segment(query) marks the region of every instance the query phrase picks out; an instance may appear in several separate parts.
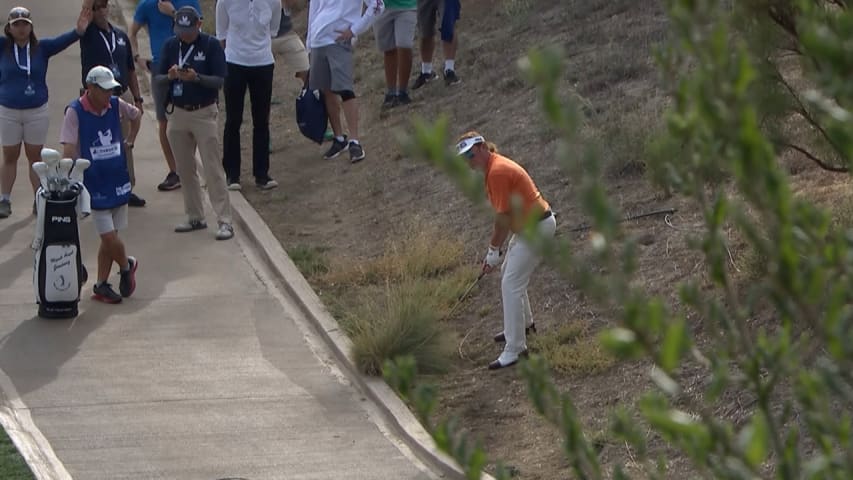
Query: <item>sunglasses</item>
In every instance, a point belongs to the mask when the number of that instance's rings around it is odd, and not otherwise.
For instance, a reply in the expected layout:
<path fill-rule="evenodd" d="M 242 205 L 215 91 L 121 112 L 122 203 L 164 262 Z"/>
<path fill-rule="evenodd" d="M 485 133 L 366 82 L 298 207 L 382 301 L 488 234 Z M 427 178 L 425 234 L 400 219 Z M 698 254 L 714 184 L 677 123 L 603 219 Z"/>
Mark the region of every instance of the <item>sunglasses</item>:
<path fill-rule="evenodd" d="M 9 12 L 8 19 L 11 23 L 15 23 L 16 20 L 30 20 L 31 15 L 29 10 L 25 8 L 21 7 L 15 7 Z"/>
<path fill-rule="evenodd" d="M 471 160 L 474 156 L 475 154 L 473 150 L 473 145 L 472 148 L 462 154 L 463 157 L 467 160 Z"/>
<path fill-rule="evenodd" d="M 109 7 L 109 5 L 108 3 L 104 3 L 102 4 L 97 4 L 92 6 L 92 9 L 95 10 L 105 9 Z"/>

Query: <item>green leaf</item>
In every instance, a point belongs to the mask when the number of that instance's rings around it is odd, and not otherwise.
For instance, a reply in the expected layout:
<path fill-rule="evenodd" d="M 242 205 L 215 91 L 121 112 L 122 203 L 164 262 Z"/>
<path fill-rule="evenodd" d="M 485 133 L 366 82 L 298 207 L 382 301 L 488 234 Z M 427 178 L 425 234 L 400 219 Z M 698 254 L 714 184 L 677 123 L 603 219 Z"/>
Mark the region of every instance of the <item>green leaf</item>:
<path fill-rule="evenodd" d="M 690 343 L 685 320 L 682 318 L 675 320 L 669 324 L 664 335 L 659 357 L 659 363 L 661 368 L 667 373 L 672 373 L 679 365 L 682 357 L 689 347 Z"/>
<path fill-rule="evenodd" d="M 638 341 L 635 332 L 629 329 L 621 327 L 617 327 L 606 331 L 601 334 L 601 341 L 603 346 L 611 353 L 620 358 L 626 359 L 639 357 L 643 352 L 643 348 Z"/>
<path fill-rule="evenodd" d="M 741 430 L 737 440 L 738 448 L 742 453 L 747 462 L 753 469 L 757 469 L 765 459 L 768 453 L 768 445 L 769 441 L 767 424 L 764 418 L 763 412 L 758 412 L 753 415 L 749 424 Z"/>

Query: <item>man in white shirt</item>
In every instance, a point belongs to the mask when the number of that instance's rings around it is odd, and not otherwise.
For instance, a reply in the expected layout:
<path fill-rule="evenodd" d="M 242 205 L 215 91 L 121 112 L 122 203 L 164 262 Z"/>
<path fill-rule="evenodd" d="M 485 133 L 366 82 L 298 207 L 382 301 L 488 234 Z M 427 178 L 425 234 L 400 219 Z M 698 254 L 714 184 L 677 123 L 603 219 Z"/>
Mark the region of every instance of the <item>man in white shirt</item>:
<path fill-rule="evenodd" d="M 241 157 L 240 134 L 246 92 L 248 88 L 253 122 L 252 149 L 253 174 L 257 188 L 268 189 L 277 187 L 278 183 L 269 176 L 269 145 L 270 139 L 269 122 L 274 66 L 274 59 L 271 46 L 271 39 L 277 33 L 281 19 L 281 0 L 218 0 L 216 7 L 216 35 L 224 47 L 227 69 L 224 90 L 226 117 L 223 138 L 223 163 L 229 190 L 240 190 Z"/>
<path fill-rule="evenodd" d="M 351 163 L 355 163 L 364 159 L 366 155 L 358 137 L 358 105 L 354 91 L 353 72 L 353 45 L 355 37 L 367 31 L 384 8 L 384 0 L 311 0 L 309 8 L 309 19 L 307 45 L 310 51 L 310 62 L 309 85 L 312 90 L 318 89 L 323 92 L 328 115 L 335 137 L 329 150 L 325 153 L 324 158 L 329 159 L 338 156 L 344 149 L 348 149 Z M 349 139 L 343 135 L 341 116 L 341 105 L 350 135 Z M 362 14 L 362 6 L 366 7 Z"/>

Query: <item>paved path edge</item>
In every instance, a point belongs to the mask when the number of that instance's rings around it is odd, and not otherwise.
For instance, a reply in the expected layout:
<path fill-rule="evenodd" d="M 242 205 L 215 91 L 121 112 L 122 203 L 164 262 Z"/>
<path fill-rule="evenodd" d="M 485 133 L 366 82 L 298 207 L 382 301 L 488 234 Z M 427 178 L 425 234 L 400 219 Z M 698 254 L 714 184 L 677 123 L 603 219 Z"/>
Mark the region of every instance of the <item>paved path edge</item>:
<path fill-rule="evenodd" d="M 393 428 L 395 434 L 412 450 L 415 455 L 436 473 L 446 478 L 463 480 L 465 475 L 452 458 L 438 450 L 430 436 L 399 396 L 381 379 L 362 375 L 347 354 L 351 351 L 352 342 L 341 330 L 318 296 L 287 254 L 284 248 L 258 213 L 240 192 L 229 192 L 233 216 L 237 227 L 235 235 L 244 235 L 269 266 L 271 270 L 335 356 L 346 375 L 378 408 L 387 424 Z M 119 0 L 125 29 L 131 24 L 135 8 L 132 0 Z M 146 31 L 141 31 L 138 37 L 140 45 L 147 44 Z M 152 105 L 146 112 L 150 121 L 156 122 L 153 116 Z M 492 476 L 483 472 L 481 480 L 495 480 Z M 146 78 L 140 78 L 140 84 L 147 84 Z"/>
<path fill-rule="evenodd" d="M 399 397 L 381 378 L 366 376 L 360 373 L 348 353 L 352 348 L 352 343 L 325 307 L 319 297 L 287 254 L 281 244 L 257 212 L 239 192 L 231 192 L 231 204 L 237 228 L 235 234 L 244 235 L 263 258 L 299 308 L 327 344 L 350 380 L 374 403 L 401 440 L 409 446 L 417 457 L 437 473 L 447 478 L 464 479 L 465 475 L 452 458 L 437 449 L 432 439 L 404 402 Z M 481 479 L 494 480 L 491 476 L 484 473 Z"/>

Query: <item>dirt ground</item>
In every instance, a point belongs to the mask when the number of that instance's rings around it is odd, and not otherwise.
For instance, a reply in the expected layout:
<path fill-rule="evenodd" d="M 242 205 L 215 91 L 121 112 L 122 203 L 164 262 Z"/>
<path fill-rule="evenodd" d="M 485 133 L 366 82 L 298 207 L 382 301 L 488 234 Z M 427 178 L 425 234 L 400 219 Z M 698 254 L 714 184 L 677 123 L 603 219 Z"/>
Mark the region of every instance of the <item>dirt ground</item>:
<path fill-rule="evenodd" d="M 638 139 L 655 127 L 665 104 L 651 50 L 665 37 L 667 21 L 659 2 L 650 0 L 466 0 L 459 26 L 459 50 L 456 63 L 462 83 L 448 88 L 440 80 L 412 93 L 413 104 L 380 113 L 384 88 L 381 54 L 376 51 L 372 32 L 359 40 L 356 58 L 356 89 L 361 105 L 361 137 L 368 159 L 351 166 L 345 154 L 328 162 L 321 157 L 328 145 L 317 146 L 300 135 L 295 123 L 294 100 L 300 85 L 291 72 L 277 65 L 272 118 L 271 176 L 281 184 L 278 189 L 263 192 L 244 184 L 243 193 L 264 218 L 286 249 L 303 246 L 324 248 L 328 257 L 356 262 L 379 255 L 397 226 L 414 218 L 439 225 L 450 236 L 463 239 L 471 264 L 477 264 L 487 247 L 491 218 L 473 207 L 445 176 L 426 164 L 403 157 L 395 135 L 408 130 L 414 117 L 433 119 L 442 113 L 450 117 L 453 136 L 475 128 L 526 168 L 557 213 L 558 235 L 570 237 L 579 249 L 586 248 L 586 232 L 568 232 L 585 221 L 575 200 L 577 184 L 555 159 L 556 140 L 545 125 L 536 100 L 536 91 L 523 80 L 515 62 L 533 45 L 561 45 L 567 58 L 562 93 L 580 98 L 585 108 L 584 133 L 603 142 L 602 159 L 607 165 L 610 192 L 628 215 L 664 208 L 678 209 L 668 220 L 658 216 L 625 224 L 627 233 L 642 238 L 637 281 L 672 304 L 679 304 L 675 285 L 702 272 L 701 257 L 686 246 L 686 238 L 702 224 L 699 213 L 682 199 L 665 197 L 630 167 L 643 146 Z M 501 329 L 499 278 L 486 277 L 449 325 L 462 338 L 467 335 L 463 352 L 451 373 L 429 379 L 438 385 L 442 394 L 440 415 L 455 415 L 472 434 L 481 439 L 490 456 L 513 466 L 520 480 L 570 478 L 559 432 L 539 417 L 528 402 L 523 382 L 514 368 L 492 373 L 484 368 L 501 350 L 490 338 Z M 562 390 L 570 394 L 591 435 L 597 438 L 603 464 L 627 463 L 632 468 L 631 451 L 604 435 L 613 406 L 628 406 L 649 387 L 646 363 L 619 364 L 593 375 L 559 374 L 554 377 Z M 550 265 L 542 265 L 531 282 L 530 295 L 537 325 L 542 333 L 571 322 L 581 322 L 592 335 L 612 323 L 608 312 L 596 308 Z M 798 176 L 801 185 L 834 188 L 843 180 L 804 166 Z M 244 179 L 250 182 L 250 120 L 248 113 L 243 127 Z M 669 478 L 685 478 L 688 466 L 680 459 L 670 464 Z M 688 386 L 700 382 L 697 371 L 685 367 L 681 380 Z M 305 11 L 295 17 L 296 30 L 305 33 Z M 701 339 L 704 325 L 697 319 L 692 327 Z M 732 262 L 743 262 L 742 252 L 734 247 Z M 212 1 L 207 1 L 205 17 L 212 20 Z M 720 414 L 739 415 L 736 408 Z"/>

